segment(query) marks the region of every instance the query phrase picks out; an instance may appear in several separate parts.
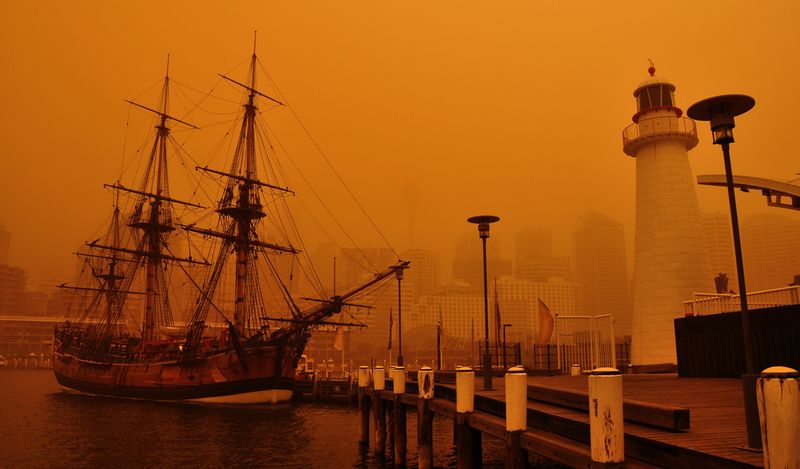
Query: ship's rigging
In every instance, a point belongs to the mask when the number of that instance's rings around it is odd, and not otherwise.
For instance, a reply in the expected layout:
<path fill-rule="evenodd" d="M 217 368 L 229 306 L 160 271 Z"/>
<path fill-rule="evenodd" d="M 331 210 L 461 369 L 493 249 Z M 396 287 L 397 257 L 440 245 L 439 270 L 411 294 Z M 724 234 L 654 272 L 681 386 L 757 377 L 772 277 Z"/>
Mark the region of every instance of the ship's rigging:
<path fill-rule="evenodd" d="M 328 297 L 313 266 L 299 258 L 310 260 L 285 198 L 296 196 L 291 188 L 280 182 L 280 168 L 264 150 L 273 150 L 266 131 L 259 124 L 259 102 L 280 107 L 286 102 L 258 90 L 256 80 L 259 62 L 254 51 L 245 83 L 221 74 L 221 80 L 241 89 L 245 94 L 241 119 L 229 166 L 225 169 L 195 162 L 194 169 L 220 185 L 220 196 L 211 204 L 171 196 L 169 175 L 171 124 L 197 130 L 197 126 L 169 114 L 170 80 L 168 71 L 164 79 L 158 106 L 152 107 L 129 100 L 130 106 L 156 116 L 155 134 L 137 184 L 130 188 L 119 180 L 105 186 L 115 192 L 113 216 L 107 232 L 78 254 L 91 282 L 63 286 L 77 293 L 79 313 L 74 322 L 56 330 L 59 353 L 92 363 L 145 362 L 171 360 L 182 367 L 233 350 L 245 375 L 258 365 L 261 347 L 278 350 L 277 360 L 297 360 L 313 328 L 325 324 L 326 319 L 346 308 L 367 307 L 351 301 L 408 264 L 404 261 L 382 270 L 374 269 L 372 279 Z M 295 272 L 302 273 L 315 288 L 317 299 L 295 295 Z M 184 304 L 176 319 L 175 297 L 191 297 L 195 300 Z M 203 252 L 193 237 L 211 241 L 211 250 Z M 189 219 L 185 214 L 200 214 L 209 205 L 213 205 L 213 218 L 206 214 Z M 175 294 L 176 283 L 188 287 Z M 120 199 L 131 202 L 124 211 Z M 271 230 L 264 236 L 265 219 Z M 359 326 L 339 321 L 330 324 Z M 176 214 L 178 207 L 184 212 L 183 218 Z M 186 279 L 181 282 L 175 280 L 178 274 Z"/>

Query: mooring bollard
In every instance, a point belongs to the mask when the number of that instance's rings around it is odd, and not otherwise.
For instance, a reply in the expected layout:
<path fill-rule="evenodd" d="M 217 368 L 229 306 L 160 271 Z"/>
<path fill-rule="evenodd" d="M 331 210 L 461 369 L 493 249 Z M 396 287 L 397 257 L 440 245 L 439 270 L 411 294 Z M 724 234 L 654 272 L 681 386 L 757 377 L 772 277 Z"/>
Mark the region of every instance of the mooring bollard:
<path fill-rule="evenodd" d="M 418 373 L 418 412 L 417 410 L 418 424 L 417 432 L 418 438 L 418 467 L 421 469 L 429 469 L 433 467 L 433 431 L 432 427 L 433 419 L 433 414 L 430 409 L 430 401 L 434 396 L 434 373 L 431 368 L 427 366 L 423 366 Z"/>
<path fill-rule="evenodd" d="M 590 424 L 591 461 L 599 463 L 619 463 L 624 461 L 624 431 L 622 385 L 622 374 L 616 368 L 598 368 L 593 370 L 588 380 Z"/>
<path fill-rule="evenodd" d="M 527 375 L 523 367 L 516 366 L 509 369 L 505 375 L 506 426 L 506 468 L 527 468 L 527 453 L 521 446 L 522 433 L 527 429 Z"/>
<path fill-rule="evenodd" d="M 361 433 L 359 441 L 360 445 L 364 446 L 368 446 L 369 440 L 369 414 L 370 400 L 368 392 L 369 378 L 369 368 L 366 366 L 360 366 L 358 372 L 358 398 L 361 421 Z"/>
<path fill-rule="evenodd" d="M 381 458 L 385 457 L 386 445 L 386 416 L 384 403 L 380 393 L 385 389 L 385 369 L 381 366 L 376 366 L 373 372 L 373 404 L 375 436 L 375 447 L 374 449 L 375 455 Z"/>
<path fill-rule="evenodd" d="M 469 414 L 474 411 L 475 373 L 470 367 L 456 367 L 456 413 L 454 431 L 456 435 L 457 468 L 464 469 L 480 468 L 482 463 L 482 436 L 481 432 L 469 426 Z"/>
<path fill-rule="evenodd" d="M 403 366 L 398 366 L 394 368 L 393 381 L 393 397 L 394 419 L 394 463 L 395 467 L 405 467 L 406 461 L 407 436 L 406 427 L 406 411 L 405 407 L 402 403 L 402 396 L 405 392 L 405 370 Z"/>
<path fill-rule="evenodd" d="M 761 430 L 764 465 L 766 469 L 775 468 L 789 468 L 796 469 L 800 468 L 800 423 L 800 372 L 788 367 L 776 366 L 763 370 L 757 382 L 757 389 L 758 407 Z"/>

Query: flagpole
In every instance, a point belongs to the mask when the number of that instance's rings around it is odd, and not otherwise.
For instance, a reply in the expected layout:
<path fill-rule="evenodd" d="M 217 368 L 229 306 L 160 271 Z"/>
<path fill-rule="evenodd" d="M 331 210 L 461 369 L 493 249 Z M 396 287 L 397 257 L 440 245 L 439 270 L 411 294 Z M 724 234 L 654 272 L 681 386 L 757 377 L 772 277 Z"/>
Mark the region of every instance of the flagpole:
<path fill-rule="evenodd" d="M 441 371 L 441 343 L 442 325 L 441 306 L 439 309 L 439 318 L 437 326 L 437 370 Z"/>

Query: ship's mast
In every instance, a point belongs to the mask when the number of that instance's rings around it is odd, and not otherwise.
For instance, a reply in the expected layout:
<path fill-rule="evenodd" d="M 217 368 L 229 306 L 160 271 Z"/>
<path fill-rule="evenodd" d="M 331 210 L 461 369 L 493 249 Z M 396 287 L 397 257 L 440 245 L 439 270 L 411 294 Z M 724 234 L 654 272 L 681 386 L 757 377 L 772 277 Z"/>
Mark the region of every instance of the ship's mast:
<path fill-rule="evenodd" d="M 236 210 L 227 213 L 234 217 L 237 228 L 237 235 L 235 243 L 236 264 L 234 326 L 240 331 L 245 331 L 247 301 L 248 265 L 250 254 L 251 222 L 264 216 L 258 198 L 258 192 L 253 190 L 253 185 L 251 181 L 257 179 L 255 140 L 255 120 L 257 108 L 255 102 L 256 55 L 254 50 L 251 60 L 251 72 L 248 97 L 245 109 L 242 126 L 242 134 L 244 153 L 244 179 L 239 182 L 239 195 L 236 205 Z M 232 173 L 236 174 L 236 168 L 232 168 Z"/>
<path fill-rule="evenodd" d="M 166 297 L 159 299 L 159 290 L 165 290 L 159 285 L 163 282 L 162 249 L 165 243 L 163 235 L 175 229 L 172 223 L 169 205 L 165 203 L 165 198 L 169 198 L 167 170 L 167 146 L 170 130 L 167 124 L 168 119 L 169 83 L 168 63 L 162 91 L 160 109 L 156 112 L 159 116 L 159 122 L 156 127 L 157 131 L 140 192 L 149 195 L 149 213 L 138 220 L 133 219 L 130 226 L 140 229 L 144 232 L 141 247 L 147 253 L 144 257 L 145 265 L 145 308 L 142 331 L 142 338 L 145 343 L 157 338 L 156 323 L 160 300 L 167 307 Z M 168 311 L 161 314 L 167 322 L 171 322 L 171 316 Z M 136 212 L 140 213 L 143 207 L 138 205 Z M 140 204 L 144 204 L 144 199 L 140 199 Z"/>

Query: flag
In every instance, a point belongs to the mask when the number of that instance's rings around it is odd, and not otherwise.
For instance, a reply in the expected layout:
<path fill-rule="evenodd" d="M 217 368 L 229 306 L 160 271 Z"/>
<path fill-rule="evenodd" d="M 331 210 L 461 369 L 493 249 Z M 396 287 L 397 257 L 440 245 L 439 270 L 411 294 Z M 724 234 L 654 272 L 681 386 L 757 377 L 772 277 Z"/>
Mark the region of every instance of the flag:
<path fill-rule="evenodd" d="M 538 299 L 539 318 L 538 323 L 539 328 L 538 333 L 538 343 L 543 344 L 549 343 L 550 341 L 554 326 L 554 319 L 547 305 L 540 299 Z"/>
<path fill-rule="evenodd" d="M 342 326 L 338 326 L 335 333 L 334 344 L 334 349 L 339 350 L 344 350 L 344 331 Z"/>
<path fill-rule="evenodd" d="M 387 349 L 390 350 L 392 349 L 392 334 L 393 318 L 392 309 L 390 306 L 389 317 L 389 323 L 388 340 L 388 344 Z"/>

